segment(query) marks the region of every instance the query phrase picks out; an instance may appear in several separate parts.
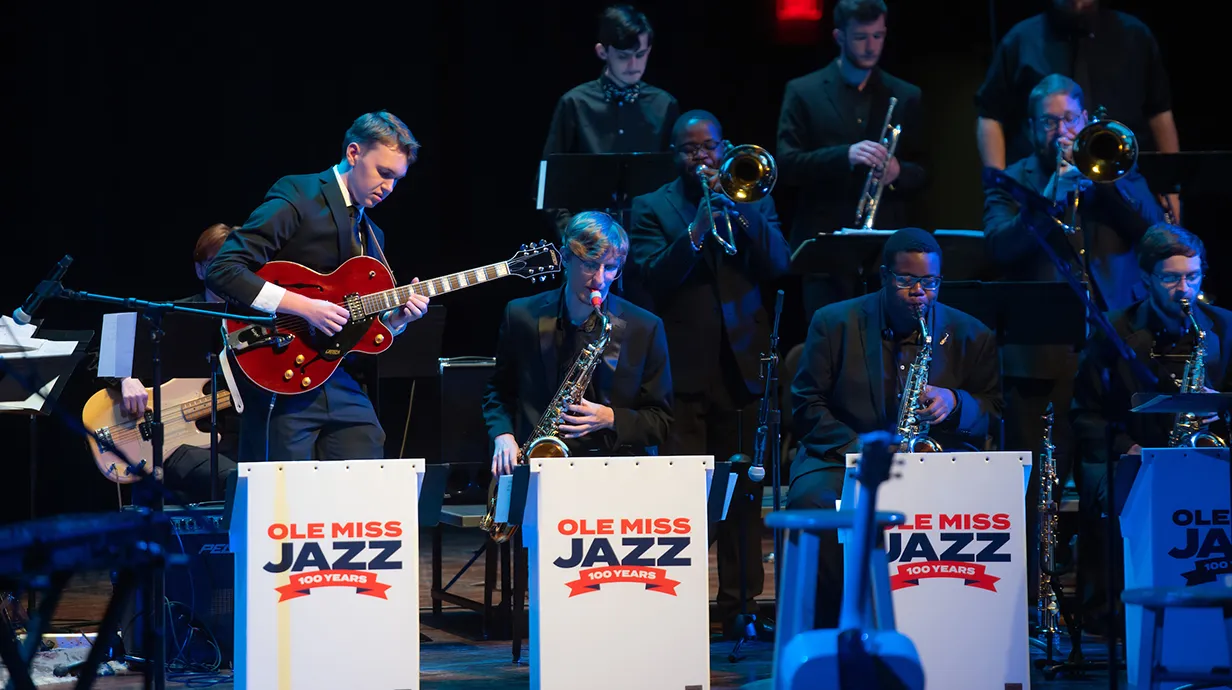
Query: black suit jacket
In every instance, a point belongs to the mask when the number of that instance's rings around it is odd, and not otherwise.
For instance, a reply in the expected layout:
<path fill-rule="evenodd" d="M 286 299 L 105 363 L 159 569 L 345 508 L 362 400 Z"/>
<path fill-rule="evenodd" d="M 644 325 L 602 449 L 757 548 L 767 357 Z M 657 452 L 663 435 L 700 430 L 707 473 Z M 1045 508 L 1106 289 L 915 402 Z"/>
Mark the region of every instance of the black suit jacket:
<path fill-rule="evenodd" d="M 592 401 L 614 409 L 615 429 L 599 432 L 601 438 L 593 439 L 610 454 L 649 454 L 665 440 L 672 417 L 672 383 L 663 323 L 657 316 L 617 296 L 610 294 L 605 306 L 612 325 L 612 336 L 592 380 L 598 399 Z M 510 301 L 506 308 L 501 325 L 494 372 L 486 388 L 483 407 L 490 440 L 507 433 L 513 434 L 520 445 L 526 442 L 562 383 L 558 376 L 555 337 L 560 311 L 561 289 Z"/>
<path fill-rule="evenodd" d="M 231 233 L 210 265 L 206 278 L 207 286 L 223 298 L 249 307 L 264 285 L 264 281 L 253 274 L 267 262 L 277 260 L 297 262 L 321 274 L 331 272 L 351 257 L 350 218 L 335 174 L 331 168 L 317 174 L 293 175 L 281 178 L 268 191 L 263 202 L 249 217 L 241 228 Z M 384 242 L 384 234 L 365 212 L 366 253 L 382 259 Z"/>
<path fill-rule="evenodd" d="M 768 346 L 770 323 L 759 286 L 760 282 L 776 279 L 787 272 L 791 253 L 782 232 L 772 197 L 765 197 L 754 203 L 736 204 L 736 210 L 749 222 L 748 230 L 733 219 L 737 255 L 728 257 L 708 235 L 700 252 L 694 250 L 686 229 L 696 216 L 698 206 L 685 196 L 683 179 L 679 178 L 655 191 L 635 198 L 632 205 L 633 222 L 630 231 L 630 260 L 636 264 L 658 312 L 665 322 L 677 393 L 703 393 L 710 390 L 711 381 L 720 374 L 720 344 L 724 336 L 751 394 L 760 394 L 760 352 Z"/>
<path fill-rule="evenodd" d="M 845 466 L 844 454 L 858 450 L 858 435 L 879 430 L 895 429 L 898 419 L 887 418 L 884 380 L 893 373 L 884 372 L 882 331 L 885 327 L 881 291 L 825 306 L 814 313 L 807 337 L 803 357 L 792 386 L 793 420 L 800 447 L 791 467 L 791 480 L 828 466 Z M 982 448 L 993 420 L 1001 417 L 1002 401 L 998 358 L 994 334 L 976 318 L 937 302 L 932 311 L 933 356 L 928 375 L 928 384 L 955 391 L 959 410 L 930 430 L 930 436 L 947 448 L 965 444 Z"/>
<path fill-rule="evenodd" d="M 1126 361 L 1122 359 L 1102 331 L 1097 332 L 1084 352 L 1075 385 L 1070 417 L 1079 456 L 1083 461 L 1104 463 L 1107 455 L 1109 424 L 1117 423 L 1112 450 L 1117 458 L 1136 443 L 1144 447 L 1166 447 L 1175 416 L 1168 414 L 1147 414 L 1130 412 L 1132 394 L 1149 390 L 1134 376 Z M 1195 317 L 1205 333 L 1207 385 L 1218 391 L 1232 391 L 1232 382 L 1228 381 L 1229 361 L 1232 356 L 1232 311 L 1197 302 Z M 1155 344 L 1155 333 L 1149 325 L 1150 304 L 1145 299 L 1125 309 L 1110 313 L 1108 317 L 1116 332 L 1141 362 L 1160 379 L 1156 391 L 1172 394 L 1178 391 L 1175 382 L 1162 372 L 1150 356 Z M 1224 424 L 1216 422 L 1211 429 L 1227 440 L 1228 430 Z"/>
<path fill-rule="evenodd" d="M 1097 184 L 1083 194 L 1078 210 L 1084 233 L 1068 235 L 1042 216 L 1033 221 L 1047 230 L 1047 240 L 1060 256 L 1071 261 L 1076 272 L 1083 270 L 1079 257 L 1088 263 L 1087 274 L 1105 303 L 1095 302 L 1104 311 L 1123 309 L 1145 296 L 1135 253 L 1137 243 L 1150 225 L 1165 220 L 1164 212 L 1137 169 L 1115 183 Z M 1022 209 L 1009 193 L 993 187 L 985 187 L 984 230 L 988 255 L 1001 279 L 1017 281 L 1062 281 L 1064 277 L 1040 247 L 1025 220 L 1032 211 Z M 1074 374 L 1077 356 L 1069 346 L 1007 346 L 1003 352 L 1004 375 L 1050 379 Z M 1052 174 L 1034 154 L 1016 162 L 1005 170 L 1006 175 L 1038 194 L 1042 194 Z"/>
<path fill-rule="evenodd" d="M 901 165 L 900 177 L 884 191 L 875 222 L 877 229 L 894 229 L 907 226 L 905 195 L 926 186 L 927 176 L 921 162 L 920 145 L 926 137 L 921 116 L 921 89 L 878 69 L 874 69 L 865 87 L 873 102 L 865 122 L 857 122 L 857 115 L 844 108 L 841 90 L 850 88 L 843 82 L 837 59 L 826 67 L 787 82 L 779 120 L 776 158 L 783 183 L 800 187 L 799 199 L 790 234 L 792 248 L 821 232 L 831 232 L 854 225 L 857 207 L 869 169 L 863 165 L 852 167 L 848 160 L 848 147 L 862 140 L 881 141 L 890 97 L 898 98 L 891 124 L 901 124 L 902 128 L 895 154 Z"/>

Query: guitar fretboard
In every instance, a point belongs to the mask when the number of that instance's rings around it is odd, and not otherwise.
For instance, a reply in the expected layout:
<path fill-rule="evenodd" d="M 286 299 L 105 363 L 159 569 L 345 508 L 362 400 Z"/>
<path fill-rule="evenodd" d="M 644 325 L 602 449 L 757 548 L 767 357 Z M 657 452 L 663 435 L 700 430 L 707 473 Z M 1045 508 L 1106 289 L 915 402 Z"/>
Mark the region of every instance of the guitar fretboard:
<path fill-rule="evenodd" d="M 509 265 L 507 261 L 493 264 L 383 291 L 362 296 L 361 301 L 365 316 L 381 313 L 404 305 L 412 293 L 424 296 L 433 297 L 442 294 L 506 277 L 510 275 Z"/>

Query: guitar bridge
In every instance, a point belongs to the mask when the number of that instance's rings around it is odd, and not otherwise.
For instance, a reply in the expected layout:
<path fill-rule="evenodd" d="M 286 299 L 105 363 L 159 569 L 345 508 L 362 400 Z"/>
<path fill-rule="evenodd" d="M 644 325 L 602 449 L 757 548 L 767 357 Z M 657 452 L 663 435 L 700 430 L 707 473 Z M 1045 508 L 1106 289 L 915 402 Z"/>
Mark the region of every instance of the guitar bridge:
<path fill-rule="evenodd" d="M 289 345 L 296 335 L 290 333 L 285 333 L 274 331 L 266 327 L 253 325 L 227 334 L 226 339 L 228 348 L 238 354 L 253 348 L 262 347 L 284 348 Z"/>

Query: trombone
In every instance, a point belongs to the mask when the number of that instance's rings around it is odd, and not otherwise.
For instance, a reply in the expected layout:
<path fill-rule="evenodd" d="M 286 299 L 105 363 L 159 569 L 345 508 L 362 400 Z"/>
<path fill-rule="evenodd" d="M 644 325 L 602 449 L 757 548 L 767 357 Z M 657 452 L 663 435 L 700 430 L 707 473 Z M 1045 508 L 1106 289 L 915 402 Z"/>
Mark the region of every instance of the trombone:
<path fill-rule="evenodd" d="M 728 150 L 719 163 L 717 177 L 718 190 L 712 191 L 711 184 L 706 175 L 707 166 L 699 165 L 694 170 L 702 186 L 703 200 L 710 222 L 710 232 L 728 255 L 735 255 L 737 251 L 730 213 L 724 212 L 723 217 L 726 227 L 726 238 L 720 235 L 711 200 L 711 194 L 720 193 L 728 199 L 738 202 L 754 202 L 769 195 L 777 180 L 777 164 L 767 149 L 754 145 L 741 145 Z M 740 221 L 747 227 L 747 220 L 740 216 Z"/>
<path fill-rule="evenodd" d="M 884 187 L 881 177 L 884 172 L 884 167 L 871 168 L 867 176 L 858 206 L 856 216 L 856 227 L 865 230 L 872 230 Z M 882 130 L 884 132 L 881 144 L 887 148 L 887 161 L 894 156 L 898 139 L 901 133 L 901 125 L 897 125 L 891 128 L 891 120 L 894 109 L 897 103 L 897 98 L 891 96 Z"/>
<path fill-rule="evenodd" d="M 1113 183 L 1129 174 L 1136 164 L 1139 150 L 1136 136 L 1131 129 L 1119 121 L 1107 119 L 1105 107 L 1099 106 L 1087 125 L 1075 136 L 1068 161 L 1065 157 L 1065 153 L 1058 141 L 1057 162 L 1058 170 L 1062 161 L 1070 162 L 1084 178 L 1096 183 Z M 1059 219 L 1054 219 L 1067 234 L 1079 233 L 1080 227 L 1078 213 L 1081 194 L 1073 194 L 1071 210 L 1072 226 Z"/>

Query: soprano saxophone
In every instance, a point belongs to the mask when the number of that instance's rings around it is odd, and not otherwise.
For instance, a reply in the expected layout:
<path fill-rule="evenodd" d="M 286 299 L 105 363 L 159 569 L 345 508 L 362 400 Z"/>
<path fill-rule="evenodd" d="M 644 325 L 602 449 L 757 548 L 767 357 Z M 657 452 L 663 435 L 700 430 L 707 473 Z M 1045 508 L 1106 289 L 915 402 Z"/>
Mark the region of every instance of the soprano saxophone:
<path fill-rule="evenodd" d="M 928 384 L 929 370 L 932 354 L 932 337 L 928 330 L 924 310 L 919 310 L 916 314 L 919 322 L 921 347 L 908 372 L 900 406 L 897 428 L 897 433 L 902 439 L 899 452 L 910 453 L 943 452 L 940 444 L 928 436 L 931 424 L 919 420 L 919 414 L 925 389 Z"/>
<path fill-rule="evenodd" d="M 1060 614 L 1059 604 L 1052 579 L 1056 577 L 1055 556 L 1056 536 L 1059 516 L 1057 498 L 1058 481 L 1054 454 L 1055 446 L 1052 441 L 1054 418 L 1054 408 L 1050 401 L 1044 415 L 1045 427 L 1039 474 L 1040 480 L 1038 506 L 1039 532 L 1038 622 L 1039 634 L 1050 646 L 1059 632 Z"/>
<path fill-rule="evenodd" d="M 530 458 L 555 457 L 569 457 L 568 447 L 560 437 L 559 426 L 561 417 L 568 411 L 568 407 L 581 401 L 606 348 L 610 341 L 612 328 L 610 320 L 601 310 L 601 294 L 595 291 L 591 296 L 591 302 L 600 321 L 601 331 L 597 339 L 584 347 L 565 377 L 560 387 L 527 440 L 519 450 L 517 464 L 524 464 Z M 495 521 L 496 495 L 500 476 L 493 476 L 489 486 L 487 511 L 480 521 L 480 528 L 488 532 L 492 539 L 499 543 L 508 541 L 517 530 L 517 526 Z"/>

